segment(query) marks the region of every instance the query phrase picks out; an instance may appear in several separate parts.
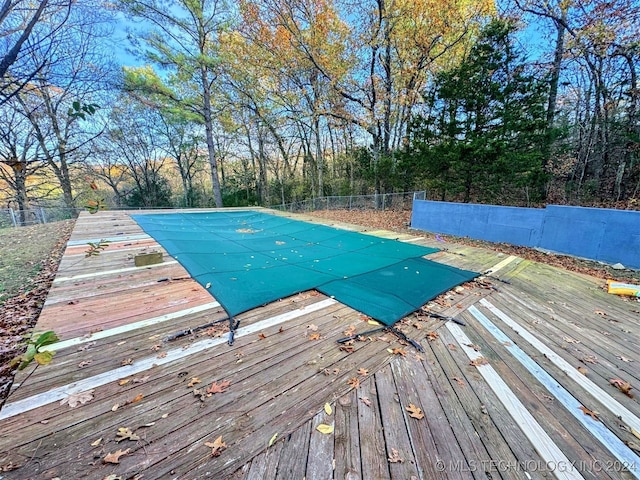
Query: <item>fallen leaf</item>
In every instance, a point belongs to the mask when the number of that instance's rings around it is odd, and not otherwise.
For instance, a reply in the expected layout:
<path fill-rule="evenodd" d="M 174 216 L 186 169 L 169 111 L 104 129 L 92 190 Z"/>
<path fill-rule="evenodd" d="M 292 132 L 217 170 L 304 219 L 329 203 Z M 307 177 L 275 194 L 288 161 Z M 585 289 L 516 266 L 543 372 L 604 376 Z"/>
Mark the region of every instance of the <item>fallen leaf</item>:
<path fill-rule="evenodd" d="M 360 385 L 360 380 L 356 377 L 352 377 L 354 378 L 349 379 L 347 383 L 353 388 L 357 389 Z"/>
<path fill-rule="evenodd" d="M 167 357 L 167 352 L 161 352 L 155 357 L 158 358 L 159 358 L 159 359 Z"/>
<path fill-rule="evenodd" d="M 481 349 L 482 348 L 478 345 L 474 344 L 465 344 L 465 346 L 472 348 L 474 351 L 479 352 Z"/>
<path fill-rule="evenodd" d="M 371 400 L 367 397 L 359 397 L 359 398 L 366 406 L 370 407 L 371 405 Z"/>
<path fill-rule="evenodd" d="M 424 414 L 421 409 L 413 404 L 411 404 L 405 409 L 409 412 L 409 416 L 416 419 L 422 419 L 424 418 Z"/>
<path fill-rule="evenodd" d="M 584 367 L 581 366 L 577 368 L 578 372 L 585 376 L 587 375 L 589 371 Z"/>
<path fill-rule="evenodd" d="M 427 333 L 427 338 L 429 341 L 433 341 L 439 338 L 439 333 L 434 331 L 431 331 Z"/>
<path fill-rule="evenodd" d="M 627 363 L 632 362 L 632 360 L 621 355 L 618 355 L 617 358 L 622 361 Z"/>
<path fill-rule="evenodd" d="M 156 344 L 158 345 L 153 345 L 150 349 L 153 351 L 158 351 L 162 348 L 160 344 Z"/>
<path fill-rule="evenodd" d="M 325 403 L 324 408 L 325 413 L 328 415 L 332 415 L 332 408 L 330 404 L 329 403 Z"/>
<path fill-rule="evenodd" d="M 629 427 L 623 424 L 619 424 L 619 427 L 624 430 L 630 433 L 640 440 L 640 433 L 631 427 Z"/>
<path fill-rule="evenodd" d="M 355 347 L 351 345 L 341 345 L 339 348 L 339 350 L 344 351 L 348 353 L 353 353 L 355 349 Z"/>
<path fill-rule="evenodd" d="M 599 413 L 595 411 L 590 410 L 587 408 L 583 406 L 580 406 L 579 409 L 583 411 L 584 414 L 589 416 L 593 419 L 597 421 L 599 421 L 598 414 L 599 416 Z"/>
<path fill-rule="evenodd" d="M 136 384 L 144 383 L 148 381 L 150 377 L 148 374 L 147 376 L 141 377 L 134 377 L 132 380 L 133 383 Z"/>
<path fill-rule="evenodd" d="M 326 434 L 330 434 L 334 432 L 334 425 L 320 424 L 315 428 L 321 433 Z"/>
<path fill-rule="evenodd" d="M 206 289 L 210 289 L 211 285 L 211 284 L 209 281 L 205 286 Z"/>
<path fill-rule="evenodd" d="M 214 457 L 220 456 L 221 452 L 225 450 L 227 446 L 226 445 L 222 440 L 222 436 L 220 436 L 215 439 L 213 443 L 209 442 L 205 442 L 205 446 L 206 446 L 212 449 L 211 456 Z"/>
<path fill-rule="evenodd" d="M 567 336 L 564 336 L 562 337 L 565 342 L 570 343 L 577 344 L 581 343 L 580 341 Z"/>
<path fill-rule="evenodd" d="M 489 364 L 489 362 L 486 358 L 481 356 L 475 359 L 470 362 L 470 365 L 478 367 L 478 366 L 485 365 Z"/>
<path fill-rule="evenodd" d="M 221 383 L 215 382 L 211 383 L 213 384 L 205 391 L 209 394 L 221 393 L 225 393 L 230 384 L 230 381 L 226 380 L 224 381 L 219 382 Z"/>
<path fill-rule="evenodd" d="M 259 341 L 260 340 L 262 340 L 267 338 L 265 334 L 261 332 L 261 333 L 258 334 Z"/>
<path fill-rule="evenodd" d="M 457 348 L 455 344 L 451 344 L 451 343 L 447 345 L 448 349 L 451 351 L 457 351 Z"/>
<path fill-rule="evenodd" d="M 129 358 L 122 360 L 121 363 L 122 366 L 132 365 L 133 364 L 133 360 L 132 358 Z"/>
<path fill-rule="evenodd" d="M 640 454 L 640 444 L 637 443 L 633 441 L 625 441 L 624 443 L 631 449 L 637 453 Z"/>
<path fill-rule="evenodd" d="M 630 392 L 632 388 L 633 388 L 630 383 L 617 378 L 615 379 L 611 379 L 610 378 L 609 383 L 619 389 L 619 390 L 630 398 L 632 398 L 635 396 Z"/>
<path fill-rule="evenodd" d="M 123 386 L 127 385 L 131 380 L 132 379 L 126 378 L 128 379 L 123 379 L 119 380 L 118 385 Z"/>
<path fill-rule="evenodd" d="M 130 449 L 122 450 L 120 449 L 113 453 L 109 453 L 103 458 L 103 462 L 108 463 L 119 464 L 119 458 L 124 455 L 128 454 L 130 451 Z"/>
<path fill-rule="evenodd" d="M 111 409 L 111 411 L 115 411 L 119 409 L 118 408 L 120 407 L 120 404 L 116 403 Z"/>
<path fill-rule="evenodd" d="M 115 441 L 118 442 L 125 440 L 137 441 L 141 438 L 128 428 L 124 427 L 120 427 L 117 432 Z"/>
<path fill-rule="evenodd" d="M 319 340 L 321 337 L 319 333 L 312 333 L 309 337 L 308 336 L 309 340 Z"/>
<path fill-rule="evenodd" d="M 91 364 L 93 362 L 90 360 L 87 360 L 80 362 L 78 365 L 79 368 L 83 368 Z"/>
<path fill-rule="evenodd" d="M 359 368 L 357 372 L 360 375 L 365 376 L 369 374 L 368 370 L 363 368 Z"/>
<path fill-rule="evenodd" d="M 271 438 L 268 444 L 268 447 L 271 447 L 275 442 L 278 436 L 278 433 L 275 433 Z"/>
<path fill-rule="evenodd" d="M 596 364 L 598 363 L 597 357 L 593 355 L 585 355 L 580 359 L 583 363 Z"/>
<path fill-rule="evenodd" d="M 311 331 L 317 331 L 318 329 L 318 328 L 315 324 L 311 324 L 306 327 L 306 328 Z"/>
<path fill-rule="evenodd" d="M 354 325 L 350 325 L 347 329 L 343 331 L 343 334 L 348 337 L 354 336 L 355 334 L 356 329 Z"/>
<path fill-rule="evenodd" d="M 599 310 L 595 310 L 594 313 L 601 316 L 607 316 L 607 314 L 603 311 Z"/>
<path fill-rule="evenodd" d="M 199 383 L 202 383 L 200 379 L 197 377 L 192 377 L 190 382 L 188 383 L 188 387 L 190 388 L 194 386 Z"/>
<path fill-rule="evenodd" d="M 164 414 L 160 417 L 163 418 L 163 419 L 168 417 L 170 415 L 167 413 Z"/>
<path fill-rule="evenodd" d="M 391 454 L 388 458 L 389 463 L 400 463 L 404 461 L 404 459 L 400 457 L 400 455 L 398 450 L 394 448 L 391 449 Z"/>
<path fill-rule="evenodd" d="M 455 381 L 459 384 L 457 385 L 464 386 L 465 384 L 465 383 L 461 378 L 457 377 L 454 377 L 451 379 Z"/>
<path fill-rule="evenodd" d="M 101 479 L 104 480 L 122 480 L 122 477 L 115 474 L 111 474 Z M 134 477 L 134 480 L 136 478 L 138 477 Z"/>
<path fill-rule="evenodd" d="M 90 401 L 94 398 L 93 394 L 94 390 L 93 389 L 85 392 L 80 392 L 75 394 L 71 394 L 60 402 L 60 406 L 66 403 L 72 408 L 76 408 L 78 405 L 82 405 Z"/>
<path fill-rule="evenodd" d="M 402 349 L 398 348 L 395 348 L 390 352 L 395 355 L 406 356 L 406 351 Z"/>
<path fill-rule="evenodd" d="M 142 394 L 139 394 L 130 401 L 127 402 L 129 403 L 135 403 L 140 401 L 144 398 L 144 394 L 140 393 Z"/>
<path fill-rule="evenodd" d="M 90 444 L 91 446 L 96 447 L 100 445 L 103 439 L 102 437 L 101 437 Z"/>

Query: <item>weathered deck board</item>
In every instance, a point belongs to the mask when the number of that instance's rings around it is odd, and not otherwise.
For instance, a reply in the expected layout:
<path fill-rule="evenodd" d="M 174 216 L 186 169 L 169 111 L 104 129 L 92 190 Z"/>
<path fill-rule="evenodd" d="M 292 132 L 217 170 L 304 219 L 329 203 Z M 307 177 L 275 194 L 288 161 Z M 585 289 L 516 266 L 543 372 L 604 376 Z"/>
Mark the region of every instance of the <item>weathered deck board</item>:
<path fill-rule="evenodd" d="M 226 345 L 223 327 L 165 342 L 164 337 L 226 316 L 210 295 L 165 254 L 165 264 L 151 268 L 132 268 L 134 253 L 162 249 L 144 234 L 125 211 L 80 216 L 37 328 L 53 328 L 65 339 L 51 366 L 18 375 L 9 404 L 36 398 L 75 382 L 104 377 L 88 403 L 72 409 L 56 400 L 0 420 L 0 466 L 6 479 L 104 478 L 110 475 L 151 478 L 306 479 L 546 479 L 567 474 L 575 478 L 634 478 L 616 459 L 609 445 L 604 445 L 516 359 L 512 348 L 497 339 L 467 310 L 473 305 L 545 372 L 581 403 L 599 411 L 601 422 L 636 464 L 635 478 L 640 478 L 640 458 L 622 442 L 639 443 L 631 430 L 610 409 L 604 394 L 635 416 L 640 414 L 638 403 L 609 384 L 611 377 L 640 382 L 640 328 L 637 304 L 604 293 L 602 281 L 487 250 L 381 231 L 365 233 L 446 249 L 428 257 L 457 267 L 484 272 L 498 266 L 493 276 L 510 282 L 491 280 L 493 288 L 471 282 L 462 290 L 446 294 L 427 308 L 465 320 L 464 334 L 486 356 L 505 390 L 497 394 L 470 359 L 446 322 L 420 314 L 410 316 L 398 326 L 426 349 L 420 354 L 388 333 L 377 333 L 355 343 L 352 354 L 335 343 L 352 324 L 360 332 L 371 328 L 356 311 L 310 291 L 253 310 L 238 317 L 248 333 L 238 335 L 233 346 Z M 555 446 L 576 468 L 566 464 L 550 470 L 527 428 L 514 425 L 504 395 L 513 395 Z M 587 389 L 516 333 L 495 312 L 495 308 L 512 318 L 573 367 L 584 366 L 595 387 Z M 228 390 L 200 400 L 192 390 L 225 380 L 231 381 Z M 99 256 L 86 258 L 87 241 L 113 240 Z M 221 435 L 228 448 L 215 458 L 204 443 Z M 119 427 L 130 427 L 141 440 L 115 442 Z M 130 450 L 117 464 L 104 464 L 102 458 L 117 449 Z M 136 365 L 149 365 L 135 374 L 119 376 L 124 359 Z M 409 417 L 408 404 L 422 408 L 423 419 Z M 314 428 L 321 423 L 334 425 L 334 432 L 325 435 Z M 333 223 L 338 227 L 363 232 L 363 227 Z M 348 385 L 351 378 L 361 379 L 357 390 Z M 332 404 L 331 416 L 322 409 L 325 403 Z M 195 345 L 209 345 L 203 350 L 189 350 Z M 310 332 L 319 332 L 320 338 L 312 341 Z M 196 376 L 202 383 L 186 386 Z M 10 464 L 23 466 L 11 472 Z"/>

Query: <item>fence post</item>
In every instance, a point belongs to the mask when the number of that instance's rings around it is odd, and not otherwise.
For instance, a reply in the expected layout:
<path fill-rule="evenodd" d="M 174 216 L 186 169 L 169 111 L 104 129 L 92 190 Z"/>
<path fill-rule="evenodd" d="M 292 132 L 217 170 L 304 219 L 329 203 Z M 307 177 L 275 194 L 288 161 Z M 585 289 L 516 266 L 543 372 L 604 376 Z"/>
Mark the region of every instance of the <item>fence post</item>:
<path fill-rule="evenodd" d="M 8 211 L 14 227 L 17 227 L 17 221 L 15 215 L 12 208 L 7 208 Z"/>

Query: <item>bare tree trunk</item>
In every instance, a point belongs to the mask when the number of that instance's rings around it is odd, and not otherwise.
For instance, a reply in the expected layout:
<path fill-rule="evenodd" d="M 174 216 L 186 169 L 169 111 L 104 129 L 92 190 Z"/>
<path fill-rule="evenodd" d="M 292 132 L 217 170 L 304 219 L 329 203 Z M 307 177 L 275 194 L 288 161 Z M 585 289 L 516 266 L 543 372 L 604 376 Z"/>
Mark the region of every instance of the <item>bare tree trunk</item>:
<path fill-rule="evenodd" d="M 207 69 L 204 65 L 201 68 L 201 78 L 203 90 L 203 114 L 205 122 L 206 141 L 208 152 L 208 158 L 210 167 L 214 201 L 217 208 L 223 207 L 223 203 L 218 172 L 218 165 L 213 134 L 211 99 L 211 89 L 208 78 Z"/>

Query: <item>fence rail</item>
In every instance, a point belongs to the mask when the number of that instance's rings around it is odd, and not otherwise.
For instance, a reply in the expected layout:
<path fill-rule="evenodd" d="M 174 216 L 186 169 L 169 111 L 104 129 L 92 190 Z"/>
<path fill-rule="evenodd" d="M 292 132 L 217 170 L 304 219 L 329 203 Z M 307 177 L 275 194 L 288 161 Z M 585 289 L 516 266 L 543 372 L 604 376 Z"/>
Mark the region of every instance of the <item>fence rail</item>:
<path fill-rule="evenodd" d="M 411 208 L 414 199 L 424 200 L 426 196 L 425 190 L 418 192 L 409 192 L 366 195 L 334 196 L 327 196 L 296 202 L 286 204 L 272 205 L 269 207 L 277 210 L 293 212 L 306 212 L 318 210 L 332 210 L 336 209 L 363 210 L 371 209 L 376 210 L 406 210 Z"/>
<path fill-rule="evenodd" d="M 60 207 L 45 207 L 40 206 L 22 210 L 8 208 L 4 209 L 0 209 L 0 228 L 15 227 L 49 223 L 69 219 L 76 218 L 82 209 L 76 209 Z"/>

